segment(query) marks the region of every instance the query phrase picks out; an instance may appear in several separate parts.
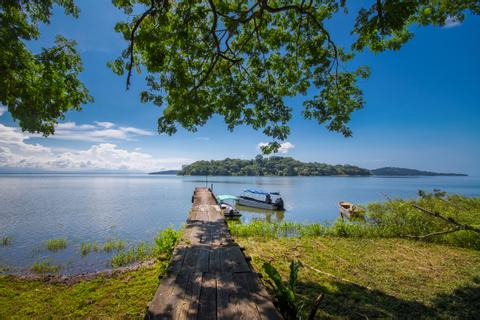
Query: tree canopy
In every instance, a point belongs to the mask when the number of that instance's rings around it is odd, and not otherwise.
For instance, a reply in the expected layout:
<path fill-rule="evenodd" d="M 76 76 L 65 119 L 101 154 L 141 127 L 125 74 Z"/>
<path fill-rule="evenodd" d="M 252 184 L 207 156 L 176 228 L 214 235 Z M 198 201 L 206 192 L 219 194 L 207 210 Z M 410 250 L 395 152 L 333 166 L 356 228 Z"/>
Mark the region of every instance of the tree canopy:
<path fill-rule="evenodd" d="M 73 0 L 5 0 L 0 2 L 0 103 L 7 107 L 13 118 L 18 121 L 21 128 L 26 131 L 48 135 L 54 133 L 54 127 L 69 109 L 80 110 L 82 104 L 92 101 L 85 86 L 79 81 L 78 76 L 82 69 L 81 59 L 75 49 L 75 42 L 58 35 L 52 48 L 43 48 L 40 53 L 33 54 L 25 44 L 29 41 L 36 40 L 39 36 L 38 23 L 49 23 L 52 13 L 52 5 L 56 4 L 62 6 L 67 14 L 77 17 L 79 12 Z"/>
<path fill-rule="evenodd" d="M 357 37 L 350 49 L 338 47 L 324 23 L 341 10 L 348 10 L 350 1 L 342 0 L 234 0 L 172 1 L 138 0 L 134 1 L 114 0 L 114 4 L 130 15 L 141 5 L 147 8 L 130 21 L 117 23 L 116 29 L 130 43 L 122 56 L 111 64 L 114 71 L 120 74 L 127 73 L 127 88 L 131 83 L 132 68 L 146 67 L 149 90 L 142 93 L 142 102 L 150 101 L 165 108 L 158 122 L 158 132 L 175 133 L 179 125 L 193 132 L 215 114 L 223 117 L 229 129 L 244 124 L 263 130 L 264 134 L 273 138 L 273 142 L 263 149 L 267 152 L 280 148 L 278 141 L 285 140 L 290 132 L 288 124 L 292 116 L 292 107 L 286 104 L 285 98 L 307 93 L 308 89 L 313 88 L 314 95 L 304 100 L 303 116 L 326 125 L 327 129 L 349 136 L 353 133 L 347 126 L 352 112 L 362 107 L 364 103 L 357 81 L 368 76 L 368 69 L 361 67 L 351 71 L 343 67 L 356 51 L 367 49 L 377 52 L 389 49 L 398 49 L 413 36 L 410 28 L 411 24 L 428 25 L 443 25 L 450 19 L 462 20 L 467 9 L 476 14 L 480 13 L 480 0 L 381 0 L 371 1 L 372 5 L 359 11 L 352 33 Z"/>
<path fill-rule="evenodd" d="M 141 93 L 141 102 L 151 102 L 163 108 L 163 114 L 158 120 L 159 133 L 174 134 L 179 126 L 194 132 L 214 115 L 221 115 L 230 130 L 239 125 L 248 125 L 272 138 L 272 143 L 263 148 L 265 152 L 277 150 L 290 133 L 289 122 L 292 116 L 292 106 L 288 105 L 285 98 L 300 95 L 308 95 L 303 104 L 303 116 L 324 125 L 328 129 L 350 137 L 352 133 L 347 125 L 353 111 L 360 109 L 364 104 L 358 80 L 369 76 L 368 68 L 362 67 L 350 70 L 347 65 L 357 51 L 368 50 L 375 51 L 396 50 L 413 37 L 411 25 L 445 25 L 448 21 L 463 20 L 467 12 L 480 14 L 480 0 L 371 0 L 370 5 L 358 11 L 352 33 L 355 39 L 350 49 L 337 45 L 326 25 L 327 21 L 336 15 L 349 10 L 353 1 L 341 0 L 129 0 L 112 0 L 113 4 L 131 17 L 128 21 L 120 22 L 114 28 L 127 40 L 127 46 L 119 58 L 109 64 L 113 71 L 121 75 L 126 74 L 127 89 L 131 84 L 133 70 L 146 70 L 147 89 Z M 77 109 L 92 98 L 77 77 L 81 69 L 81 62 L 72 42 L 60 37 L 54 47 L 35 55 L 27 49 L 25 42 L 38 37 L 37 21 L 49 23 L 52 4 L 63 6 L 66 13 L 76 16 L 79 12 L 72 0 L 7 0 L 0 3 L 0 30 L 2 54 L 0 58 L 0 102 L 5 105 L 24 130 L 49 134 L 54 133 L 54 124 L 68 109 Z"/>

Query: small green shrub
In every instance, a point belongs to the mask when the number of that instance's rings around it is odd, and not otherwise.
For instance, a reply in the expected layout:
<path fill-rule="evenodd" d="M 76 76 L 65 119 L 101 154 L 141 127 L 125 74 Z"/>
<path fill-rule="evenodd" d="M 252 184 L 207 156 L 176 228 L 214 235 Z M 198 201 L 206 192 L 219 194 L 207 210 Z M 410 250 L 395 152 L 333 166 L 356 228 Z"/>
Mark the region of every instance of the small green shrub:
<path fill-rule="evenodd" d="M 40 262 L 35 262 L 35 264 L 31 267 L 31 271 L 34 273 L 41 274 L 50 274 L 57 273 L 60 271 L 61 267 L 56 265 L 51 265 L 50 262 L 46 261 L 42 261 Z"/>
<path fill-rule="evenodd" d="M 292 261 L 290 265 L 290 272 L 288 281 L 284 282 L 280 274 L 274 266 L 267 262 L 263 264 L 262 268 L 268 277 L 265 281 L 272 289 L 278 302 L 278 306 L 282 314 L 285 319 L 297 319 L 301 308 L 297 301 L 296 294 L 296 288 L 298 280 L 298 275 L 301 265 L 300 261 Z"/>
<path fill-rule="evenodd" d="M 1 240 L 1 244 L 2 246 L 6 246 L 11 245 L 12 241 L 12 238 L 8 236 L 3 236 Z"/>
<path fill-rule="evenodd" d="M 172 228 L 166 228 L 158 233 L 155 239 L 156 248 L 155 249 L 155 254 L 161 259 L 170 259 L 174 249 L 179 240 L 181 236 L 180 232 L 175 230 Z"/>
<path fill-rule="evenodd" d="M 58 238 L 56 239 L 51 239 L 46 241 L 46 245 L 49 251 L 57 251 L 63 249 L 65 249 L 67 246 L 67 240 L 63 238 Z"/>

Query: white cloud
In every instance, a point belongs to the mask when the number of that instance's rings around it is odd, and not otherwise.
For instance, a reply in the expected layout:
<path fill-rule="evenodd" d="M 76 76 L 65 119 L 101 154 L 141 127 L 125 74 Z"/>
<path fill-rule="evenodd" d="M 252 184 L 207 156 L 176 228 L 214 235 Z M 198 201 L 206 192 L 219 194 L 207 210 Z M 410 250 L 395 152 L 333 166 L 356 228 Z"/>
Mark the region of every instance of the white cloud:
<path fill-rule="evenodd" d="M 121 149 L 116 145 L 111 143 L 102 143 L 96 144 L 85 150 L 70 150 L 49 148 L 38 144 L 32 144 L 28 143 L 30 137 L 16 128 L 10 127 L 0 124 L 0 167 L 21 168 L 37 169 L 61 171 L 81 171 L 114 170 L 136 171 L 147 172 L 157 170 L 180 168 L 182 164 L 190 163 L 192 159 L 180 158 L 167 158 L 157 159 L 147 153 L 138 150 L 132 151 Z"/>
<path fill-rule="evenodd" d="M 96 122 L 93 124 L 77 124 L 74 122 L 59 123 L 55 128 L 55 134 L 49 137 L 53 139 L 98 142 L 107 142 L 115 139 L 120 140 L 132 141 L 135 137 L 142 136 L 151 136 L 155 134 L 150 131 L 132 127 L 117 127 L 114 123 L 108 122 Z"/>
<path fill-rule="evenodd" d="M 279 152 L 282 153 L 288 153 L 289 150 L 294 148 L 295 147 L 292 143 L 288 142 L 284 142 L 286 143 L 282 143 L 280 149 L 279 147 Z"/>
<path fill-rule="evenodd" d="M 116 125 L 110 122 L 105 122 L 95 121 L 95 125 L 96 123 L 99 126 L 106 128 L 110 128 Z"/>
<path fill-rule="evenodd" d="M 458 18 L 449 16 L 450 17 L 447 17 L 445 21 L 444 28 L 452 28 L 461 25 L 461 21 Z"/>
<path fill-rule="evenodd" d="M 2 116 L 7 110 L 7 108 L 3 106 L 0 106 L 0 116 Z"/>
<path fill-rule="evenodd" d="M 289 142 L 285 142 L 280 144 L 280 148 L 278 150 L 279 153 L 281 153 L 285 154 L 289 152 L 289 150 L 294 148 L 296 146 Z M 257 149 L 261 150 L 261 147 L 266 146 L 269 144 L 265 142 L 261 142 L 257 144 Z"/>

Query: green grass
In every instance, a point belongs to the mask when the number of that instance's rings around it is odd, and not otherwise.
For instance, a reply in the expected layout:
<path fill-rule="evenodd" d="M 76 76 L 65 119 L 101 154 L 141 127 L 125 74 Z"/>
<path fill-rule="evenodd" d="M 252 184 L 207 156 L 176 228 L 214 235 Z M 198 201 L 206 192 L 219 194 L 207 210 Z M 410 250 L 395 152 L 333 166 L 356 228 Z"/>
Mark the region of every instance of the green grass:
<path fill-rule="evenodd" d="M 126 251 L 121 251 L 119 252 L 111 258 L 111 266 L 115 268 L 115 267 L 119 267 L 124 266 L 136 261 L 136 257 L 135 248 L 133 247 Z"/>
<path fill-rule="evenodd" d="M 142 241 L 137 246 L 133 246 L 126 250 L 119 250 L 111 259 L 111 266 L 114 268 L 127 265 L 137 261 L 140 261 L 154 257 L 164 260 L 169 260 L 175 247 L 181 236 L 182 231 L 177 231 L 171 228 L 166 228 L 158 233 L 155 238 L 155 242 L 153 245 Z"/>
<path fill-rule="evenodd" d="M 304 264 L 299 273 L 297 292 L 300 303 L 305 305 L 302 312 L 304 319 L 312 303 L 323 292 L 325 296 L 317 314 L 317 319 L 357 319 L 388 318 L 419 319 L 454 318 L 458 319 L 475 318 L 480 307 L 480 251 L 473 250 L 403 239 L 375 239 L 310 236 L 299 238 L 286 238 L 266 239 L 262 237 L 237 238 L 237 242 L 246 248 L 246 255 L 252 256 L 254 268 L 261 273 L 263 263 L 269 262 L 278 269 L 284 279 L 288 278 L 290 261 L 298 259 Z M 310 266 L 322 272 L 313 271 Z"/>
<path fill-rule="evenodd" d="M 55 251 L 53 252 L 66 248 L 68 243 L 66 239 L 62 238 L 58 238 L 56 239 L 51 239 L 46 241 L 46 245 L 49 251 Z"/>
<path fill-rule="evenodd" d="M 345 222 L 339 218 L 332 225 L 322 224 L 306 224 L 291 222 L 270 222 L 255 221 L 248 224 L 243 224 L 236 222 L 230 222 L 229 227 L 233 235 L 243 237 L 260 237 L 264 239 L 275 239 L 281 237 L 297 237 L 324 236 L 350 238 L 409 238 L 451 229 L 451 225 L 440 219 L 429 216 L 415 208 L 411 205 L 416 204 L 433 211 L 440 212 L 447 218 L 452 218 L 461 223 L 480 227 L 480 198 L 470 198 L 454 195 L 446 199 L 427 197 L 416 200 L 393 200 L 383 203 L 374 203 L 367 206 L 366 222 Z M 480 250 L 480 234 L 470 231 L 461 230 L 453 233 L 425 238 L 421 241 L 445 244 L 455 246 Z"/>
<path fill-rule="evenodd" d="M 51 284 L 40 281 L 22 280 L 13 276 L 0 275 L 0 319 L 143 319 L 146 305 L 152 298 L 155 291 L 159 284 L 158 277 L 161 271 L 165 269 L 166 261 L 159 261 L 156 265 L 143 267 L 137 270 L 123 273 L 115 273 L 112 277 L 100 276 L 88 281 L 82 281 L 72 285 L 60 284 Z"/>
<path fill-rule="evenodd" d="M 31 267 L 31 271 L 32 273 L 41 274 L 55 274 L 59 272 L 61 268 L 60 266 L 50 264 L 50 262 L 46 261 L 43 261 L 39 262 L 35 262 L 33 266 Z"/>
<path fill-rule="evenodd" d="M 1 239 L 0 245 L 1 244 L 3 246 L 7 246 L 12 244 L 12 238 L 8 236 L 3 236 Z"/>

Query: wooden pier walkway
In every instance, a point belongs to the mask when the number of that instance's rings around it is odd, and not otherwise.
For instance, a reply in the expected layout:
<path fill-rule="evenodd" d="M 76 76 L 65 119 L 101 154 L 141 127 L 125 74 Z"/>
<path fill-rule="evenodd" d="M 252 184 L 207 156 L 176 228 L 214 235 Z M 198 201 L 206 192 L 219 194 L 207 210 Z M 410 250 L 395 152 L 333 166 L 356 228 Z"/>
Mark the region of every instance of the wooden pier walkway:
<path fill-rule="evenodd" d="M 271 298 L 263 286 L 259 278 L 247 261 L 241 249 L 232 239 L 229 233 L 226 222 L 211 192 L 205 188 L 197 188 L 194 193 L 192 210 L 188 219 L 183 238 L 174 251 L 172 261 L 166 276 L 162 279 L 153 299 L 148 306 L 145 319 L 281 319 L 280 315 L 273 305 Z"/>

